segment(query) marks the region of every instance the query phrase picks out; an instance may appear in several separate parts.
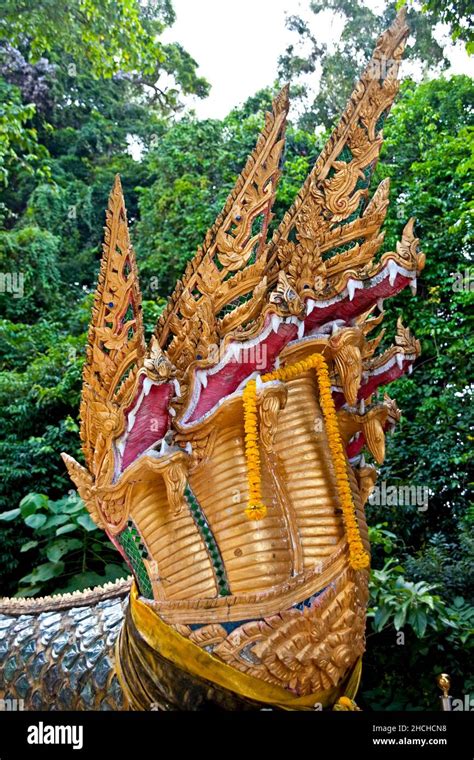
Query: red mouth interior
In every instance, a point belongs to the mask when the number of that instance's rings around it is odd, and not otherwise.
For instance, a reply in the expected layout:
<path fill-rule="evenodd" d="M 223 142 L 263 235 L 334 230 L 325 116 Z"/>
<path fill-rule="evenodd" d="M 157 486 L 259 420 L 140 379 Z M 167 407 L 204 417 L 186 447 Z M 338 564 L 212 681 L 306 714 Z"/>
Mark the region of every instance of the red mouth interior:
<path fill-rule="evenodd" d="M 238 359 L 232 359 L 216 373 L 207 375 L 207 387 L 201 386 L 197 405 L 185 423 L 196 422 L 215 407 L 220 400 L 233 393 L 244 380 L 256 370 L 262 374 L 272 369 L 278 356 L 286 345 L 297 337 L 297 327 L 293 324 L 281 323 L 277 332 L 273 331 L 254 348 L 242 348 Z M 173 386 L 170 382 L 152 386 L 148 395 L 143 398 L 132 429 L 127 435 L 122 464 L 123 470 L 153 444 L 162 439 L 170 426 L 169 403 L 174 393 Z M 316 306 L 305 320 L 305 334 L 334 319 L 350 320 L 366 311 L 380 299 L 395 295 L 412 281 L 398 272 L 392 286 L 388 276 L 372 287 L 356 289 L 352 301 L 347 297 L 323 307 Z M 388 371 L 369 378 L 368 382 L 360 387 L 358 399 L 367 398 L 381 383 L 385 384 L 401 376 L 407 367 L 400 369 L 396 363 Z M 125 413 L 127 417 L 134 408 L 143 386 L 142 375 L 134 402 Z M 334 395 L 337 409 L 345 402 L 342 392 Z"/>

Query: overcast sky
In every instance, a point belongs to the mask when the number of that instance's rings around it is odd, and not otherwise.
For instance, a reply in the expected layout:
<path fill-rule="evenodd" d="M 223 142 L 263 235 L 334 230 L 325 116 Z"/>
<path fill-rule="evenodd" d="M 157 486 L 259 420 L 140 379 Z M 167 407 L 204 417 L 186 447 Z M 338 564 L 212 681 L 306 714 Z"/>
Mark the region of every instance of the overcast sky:
<path fill-rule="evenodd" d="M 309 0 L 172 0 L 177 17 L 176 23 L 164 36 L 165 41 L 179 41 L 199 64 L 199 74 L 205 77 L 212 86 L 209 97 L 202 101 L 193 97 L 190 101 L 199 117 L 222 118 L 235 106 L 243 102 L 261 88 L 273 84 L 276 77 L 278 56 L 284 51 L 289 42 L 296 41 L 297 35 L 285 29 L 285 15 L 299 14 L 311 21 L 312 28 L 319 39 L 330 40 L 337 36 L 338 24 L 334 22 L 330 13 L 317 16 L 308 12 Z M 450 52 L 454 73 L 469 73 L 474 77 L 474 57 L 470 61 L 461 44 Z M 377 0 L 372 0 L 370 5 L 377 6 Z"/>

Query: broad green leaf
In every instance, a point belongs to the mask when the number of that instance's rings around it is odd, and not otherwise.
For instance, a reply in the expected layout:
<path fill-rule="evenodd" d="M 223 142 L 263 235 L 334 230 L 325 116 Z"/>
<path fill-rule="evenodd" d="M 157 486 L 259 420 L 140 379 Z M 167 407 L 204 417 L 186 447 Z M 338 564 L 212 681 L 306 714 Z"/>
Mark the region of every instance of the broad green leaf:
<path fill-rule="evenodd" d="M 394 617 L 394 625 L 397 631 L 404 627 L 406 616 L 407 611 L 406 606 L 403 606 L 399 609 L 398 609 Z"/>
<path fill-rule="evenodd" d="M 63 525 L 69 521 L 69 515 L 54 515 L 47 518 L 41 529 L 42 532 L 46 532 L 48 529 L 56 527 Z"/>
<path fill-rule="evenodd" d="M 76 525 L 72 523 L 68 523 L 67 525 L 64 525 L 60 527 L 56 530 L 56 536 L 58 536 L 75 531 L 76 529 L 77 531 L 77 527 Z"/>
<path fill-rule="evenodd" d="M 418 638 L 422 638 L 425 633 L 427 625 L 427 617 L 425 611 L 418 609 L 410 613 L 408 621 L 413 628 Z"/>
<path fill-rule="evenodd" d="M 41 528 L 45 524 L 47 520 L 47 516 L 43 514 L 39 513 L 37 514 L 32 514 L 25 518 L 25 524 L 29 527 L 35 529 Z"/>
<path fill-rule="evenodd" d="M 390 616 L 390 609 L 385 607 L 381 607 L 375 611 L 374 622 L 374 629 L 377 631 L 381 631 L 384 627 L 388 620 Z"/>
<path fill-rule="evenodd" d="M 46 552 L 47 558 L 52 562 L 57 562 L 64 555 L 74 550 L 82 548 L 83 544 L 79 539 L 62 539 L 49 546 Z"/>
<path fill-rule="evenodd" d="M 20 515 L 20 510 L 21 509 L 18 508 L 11 510 L 0 513 L 0 520 L 5 522 L 13 520 Z"/>
<path fill-rule="evenodd" d="M 92 571 L 86 571 L 86 572 L 77 574 L 67 585 L 67 591 L 81 590 L 85 588 L 91 588 L 95 586 L 98 586 L 104 583 L 104 577 Z"/>
<path fill-rule="evenodd" d="M 64 562 L 47 562 L 40 565 L 33 570 L 33 572 L 23 577 L 20 581 L 20 583 L 32 583 L 34 584 L 40 581 L 46 581 L 58 576 L 64 572 Z"/>
<path fill-rule="evenodd" d="M 78 524 L 82 526 L 86 531 L 91 532 L 97 530 L 97 526 L 92 520 L 88 513 L 84 515 L 80 515 L 77 519 Z"/>
<path fill-rule="evenodd" d="M 124 578 L 128 576 L 128 571 L 124 569 L 124 567 L 114 563 L 109 563 L 111 564 L 106 564 L 105 569 L 105 578 L 109 581 L 114 581 L 120 578 Z"/>
<path fill-rule="evenodd" d="M 38 541 L 33 540 L 27 542 L 21 546 L 20 551 L 21 553 L 28 551 L 33 548 L 34 548 L 38 545 Z"/>
<path fill-rule="evenodd" d="M 84 509 L 84 505 L 82 501 L 79 500 L 79 501 L 66 504 L 63 508 L 63 510 L 62 510 L 64 514 L 74 514 Z"/>
<path fill-rule="evenodd" d="M 21 514 L 25 518 L 33 514 L 42 509 L 47 509 L 48 505 L 48 498 L 43 494 L 29 493 L 21 500 L 20 505 Z"/>
<path fill-rule="evenodd" d="M 31 597 L 41 591 L 41 586 L 37 585 L 36 586 L 32 586 L 24 588 L 20 588 L 17 593 L 13 594 L 15 598 Z"/>

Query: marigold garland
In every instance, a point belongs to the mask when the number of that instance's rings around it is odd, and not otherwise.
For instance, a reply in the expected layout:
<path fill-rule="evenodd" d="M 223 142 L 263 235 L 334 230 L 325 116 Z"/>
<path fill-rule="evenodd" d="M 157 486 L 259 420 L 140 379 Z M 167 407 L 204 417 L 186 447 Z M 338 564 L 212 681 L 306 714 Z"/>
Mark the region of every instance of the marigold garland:
<path fill-rule="evenodd" d="M 336 484 L 342 511 L 344 525 L 349 547 L 350 564 L 356 571 L 369 566 L 369 557 L 363 546 L 357 521 L 347 470 L 347 462 L 340 434 L 335 407 L 331 391 L 331 384 L 327 364 L 322 354 L 314 354 L 306 359 L 263 375 L 261 381 L 266 382 L 275 380 L 286 381 L 293 379 L 309 369 L 315 369 L 319 387 L 321 408 L 323 413 L 328 441 L 336 477 Z M 262 502 L 261 485 L 260 457 L 258 439 L 257 400 L 256 381 L 251 379 L 244 389 L 243 395 L 245 443 L 249 497 L 248 505 L 245 511 L 249 519 L 260 520 L 266 516 L 267 508 Z"/>
<path fill-rule="evenodd" d="M 251 379 L 244 389 L 243 394 L 244 418 L 245 444 L 249 498 L 248 505 L 245 512 L 249 519 L 258 520 L 262 519 L 266 516 L 267 508 L 262 504 L 261 489 L 260 456 L 258 442 L 257 405 L 256 381 Z"/>

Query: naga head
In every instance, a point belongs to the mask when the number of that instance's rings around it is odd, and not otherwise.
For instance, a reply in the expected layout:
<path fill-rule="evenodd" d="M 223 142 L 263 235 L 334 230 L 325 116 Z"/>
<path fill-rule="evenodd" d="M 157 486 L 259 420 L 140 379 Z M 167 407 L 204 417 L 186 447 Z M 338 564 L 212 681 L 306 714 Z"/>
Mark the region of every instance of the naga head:
<path fill-rule="evenodd" d="M 63 454 L 70 474 L 96 523 L 102 527 L 129 565 L 135 580 L 128 621 L 119 649 L 124 688 L 133 707 L 145 707 L 153 685 L 171 702 L 178 701 L 165 667 L 198 684 L 211 702 L 308 708 L 354 697 L 363 653 L 369 553 L 364 504 L 376 479 L 375 467 L 365 464 L 364 452 L 380 464 L 385 456 L 385 431 L 396 422 L 398 411 L 390 399 L 378 401 L 376 391 L 411 368 L 420 348 L 400 322 L 395 346 L 377 354 L 382 335 L 367 337 L 383 321 L 383 300 L 414 284 L 424 261 L 409 221 L 396 250 L 377 255 L 384 239 L 381 230 L 388 203 L 388 181 L 384 180 L 369 198 L 369 184 L 382 142 L 380 128 L 397 92 L 396 72 L 408 31 L 402 13 L 377 44 L 373 59 L 393 61 L 383 78 L 375 78 L 373 61 L 365 71 L 339 123 L 294 202 L 269 241 L 267 232 L 279 177 L 288 105 L 287 87 L 276 97 L 256 146 L 223 209 L 169 299 L 149 344 L 145 345 L 138 272 L 128 232 L 125 205 L 118 177 L 112 190 L 106 219 L 105 241 L 88 342 L 81 410 L 81 435 L 87 469 Z M 155 654 L 156 673 L 145 656 L 140 646 Z"/>

